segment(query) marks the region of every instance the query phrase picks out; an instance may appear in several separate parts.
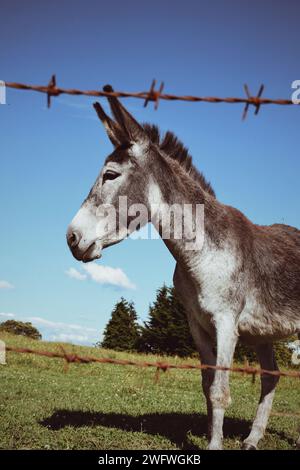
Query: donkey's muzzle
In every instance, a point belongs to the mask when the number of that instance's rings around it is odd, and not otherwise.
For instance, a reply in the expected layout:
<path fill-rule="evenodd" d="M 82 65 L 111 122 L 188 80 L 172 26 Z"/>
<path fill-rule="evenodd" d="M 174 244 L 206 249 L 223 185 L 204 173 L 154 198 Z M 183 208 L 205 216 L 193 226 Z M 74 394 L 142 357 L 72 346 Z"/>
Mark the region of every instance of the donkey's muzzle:
<path fill-rule="evenodd" d="M 69 228 L 66 235 L 68 245 L 72 254 L 77 260 L 81 261 L 85 249 L 82 250 L 80 246 L 80 242 L 82 239 L 82 235 L 80 231 L 78 230 L 73 230 L 70 226 Z"/>
<path fill-rule="evenodd" d="M 101 257 L 101 245 L 98 240 L 94 240 L 90 241 L 84 238 L 80 230 L 74 229 L 70 226 L 67 232 L 66 236 L 68 245 L 71 251 L 73 256 L 79 261 L 87 262 L 92 261 Z"/>
<path fill-rule="evenodd" d="M 75 248 L 77 247 L 80 242 L 82 235 L 78 230 L 74 230 L 70 229 L 67 232 L 67 242 L 70 248 L 70 249 Z"/>

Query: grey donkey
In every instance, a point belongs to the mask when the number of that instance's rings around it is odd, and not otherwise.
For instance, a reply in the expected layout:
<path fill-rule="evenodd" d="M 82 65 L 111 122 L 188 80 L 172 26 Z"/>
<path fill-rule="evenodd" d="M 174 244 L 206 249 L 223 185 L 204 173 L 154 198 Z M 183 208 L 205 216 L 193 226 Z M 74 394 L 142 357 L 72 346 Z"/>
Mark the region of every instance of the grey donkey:
<path fill-rule="evenodd" d="M 176 261 L 174 276 L 175 288 L 186 309 L 191 332 L 202 362 L 206 364 L 230 367 L 238 338 L 248 344 L 254 345 L 261 367 L 268 370 L 278 370 L 273 351 L 273 342 L 300 332 L 300 231 L 287 225 L 277 224 L 270 226 L 255 225 L 239 211 L 218 201 L 212 188 L 203 175 L 193 165 L 187 150 L 172 133 L 167 132 L 162 138 L 157 127 L 147 124 L 139 124 L 113 94 L 108 99 L 112 111 L 113 119 L 106 114 L 98 102 L 93 105 L 115 149 L 106 159 L 104 165 L 89 194 L 68 228 L 67 241 L 75 259 L 85 262 L 100 258 L 102 249 L 121 241 L 130 234 L 132 218 L 129 214 L 120 214 L 119 196 L 126 196 L 129 205 L 138 203 L 155 212 L 144 223 L 151 221 L 161 235 L 164 231 L 164 221 L 159 212 L 175 204 L 204 205 L 203 242 L 200 249 L 187 250 L 185 235 L 176 238 L 171 230 L 169 237 L 164 237 L 164 242 Z M 202 385 L 207 404 L 209 449 L 222 449 L 224 412 L 230 403 L 229 372 L 211 369 L 202 371 Z M 271 408 L 278 376 L 261 375 L 261 394 L 257 411 L 250 434 L 243 443 L 243 449 L 256 449 L 259 441 L 264 435 Z M 98 208 L 113 206 L 118 216 L 118 231 L 107 228 L 105 211 Z M 109 85 L 103 90 L 113 92 Z"/>

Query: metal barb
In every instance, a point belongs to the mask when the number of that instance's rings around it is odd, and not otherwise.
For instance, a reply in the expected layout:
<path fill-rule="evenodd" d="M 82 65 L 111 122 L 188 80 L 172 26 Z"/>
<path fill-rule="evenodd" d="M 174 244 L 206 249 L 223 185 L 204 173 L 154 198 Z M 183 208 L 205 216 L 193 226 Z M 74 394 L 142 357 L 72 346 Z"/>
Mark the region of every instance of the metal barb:
<path fill-rule="evenodd" d="M 261 106 L 262 103 L 261 96 L 264 90 L 264 86 L 263 84 L 261 85 L 257 94 L 254 98 L 251 94 L 247 85 L 245 83 L 244 88 L 247 98 L 244 109 L 242 117 L 242 121 L 246 119 L 249 107 L 250 104 L 254 106 L 255 110 L 254 114 L 257 115 Z"/>
<path fill-rule="evenodd" d="M 257 104 L 254 106 L 256 106 L 255 113 L 253 114 L 257 115 L 259 111 L 261 104 L 261 103 L 260 99 L 262 94 L 264 90 L 264 86 L 263 84 L 261 85 L 256 98 L 257 100 Z"/>
<path fill-rule="evenodd" d="M 65 350 L 63 346 L 61 345 L 59 345 L 60 350 L 61 349 L 63 355 L 64 361 L 65 359 L 64 366 L 64 372 L 67 373 L 69 369 L 69 365 L 71 361 L 69 360 L 68 355 Z"/>
<path fill-rule="evenodd" d="M 151 86 L 144 103 L 144 107 L 147 107 L 149 101 L 154 101 L 154 109 L 156 110 L 158 109 L 159 101 L 160 97 L 161 97 L 164 86 L 164 82 L 162 81 L 160 85 L 159 90 L 155 90 L 156 82 L 156 81 L 157 80 L 153 79 Z"/>
<path fill-rule="evenodd" d="M 47 107 L 50 108 L 51 106 L 51 99 L 53 96 L 57 96 L 62 92 L 57 88 L 56 83 L 56 75 L 54 74 L 52 75 L 47 88 Z"/>

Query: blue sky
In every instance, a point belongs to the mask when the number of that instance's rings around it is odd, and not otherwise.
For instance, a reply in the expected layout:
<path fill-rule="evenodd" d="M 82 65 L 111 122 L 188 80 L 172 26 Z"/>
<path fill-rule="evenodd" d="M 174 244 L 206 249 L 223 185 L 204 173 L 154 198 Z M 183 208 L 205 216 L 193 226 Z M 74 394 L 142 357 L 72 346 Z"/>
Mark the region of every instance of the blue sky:
<path fill-rule="evenodd" d="M 148 89 L 153 78 L 164 80 L 166 93 L 241 97 L 245 81 L 254 94 L 263 82 L 266 97 L 290 98 L 292 81 L 300 79 L 299 58 L 300 31 L 299 26 L 300 3 L 296 1 L 151 1 L 42 1 L 1 0 L 0 79 L 45 85 L 54 72 L 60 86 L 94 89 L 110 82 L 116 89 L 135 91 Z M 100 335 L 114 305 L 121 295 L 135 302 L 140 319 L 145 319 L 156 290 L 163 282 L 171 283 L 175 262 L 160 240 L 128 240 L 105 251 L 99 265 L 121 269 L 135 289 L 99 283 L 92 279 L 72 257 L 65 242 L 66 228 L 91 187 L 111 146 L 91 106 L 93 99 L 65 96 L 54 99 L 51 110 L 46 109 L 45 95 L 8 89 L 6 105 L 0 105 L 0 209 L 1 217 L 0 246 L 0 281 L 11 283 L 13 289 L 0 282 L 0 319 L 13 318 L 32 319 L 48 339 L 69 339 L 75 342 L 94 342 Z M 195 163 L 212 183 L 220 200 L 241 209 L 252 221 L 262 224 L 281 222 L 300 227 L 299 202 L 299 125 L 299 107 L 264 106 L 257 117 L 250 108 L 246 122 L 241 121 L 242 105 L 176 103 L 161 101 L 158 111 L 150 104 L 145 110 L 140 100 L 123 100 L 138 120 L 158 123 L 162 130 L 172 129 L 189 148 Z M 80 280 L 69 277 L 66 273 L 72 267 L 87 277 Z"/>

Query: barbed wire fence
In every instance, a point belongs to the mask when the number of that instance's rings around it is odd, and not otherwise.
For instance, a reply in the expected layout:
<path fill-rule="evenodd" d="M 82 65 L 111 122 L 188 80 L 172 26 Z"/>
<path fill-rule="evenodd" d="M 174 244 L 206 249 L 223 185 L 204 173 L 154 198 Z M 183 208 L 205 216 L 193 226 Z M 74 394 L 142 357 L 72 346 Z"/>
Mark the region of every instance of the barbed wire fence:
<path fill-rule="evenodd" d="M 136 98 L 144 101 L 144 107 L 146 107 L 150 101 L 155 103 L 153 104 L 156 111 L 159 105 L 159 100 L 175 101 L 216 103 L 239 104 L 244 104 L 244 108 L 242 117 L 243 121 L 247 116 L 250 105 L 255 108 L 254 114 L 257 115 L 262 105 L 266 105 L 271 104 L 283 106 L 290 105 L 298 105 L 290 99 L 275 99 L 263 98 L 264 85 L 261 85 L 256 95 L 251 95 L 248 86 L 244 84 L 245 97 L 224 97 L 206 96 L 176 95 L 163 93 L 164 87 L 164 81 L 156 89 L 156 80 L 152 81 L 150 89 L 147 91 L 137 92 L 86 90 L 61 88 L 57 86 L 56 76 L 52 75 L 48 85 L 31 85 L 13 82 L 5 82 L 6 87 L 14 89 L 32 91 L 43 93 L 47 95 L 47 105 L 50 109 L 52 97 L 57 97 L 64 94 L 76 96 L 105 97 L 111 96 L 121 98 Z"/>
<path fill-rule="evenodd" d="M 73 353 L 68 353 L 60 344 L 60 351 L 49 351 L 26 348 L 19 348 L 8 346 L 6 346 L 6 351 L 21 354 L 30 354 L 50 358 L 57 358 L 65 360 L 65 370 L 66 372 L 70 363 L 85 364 L 97 363 L 100 364 L 107 364 L 123 366 L 133 366 L 141 368 L 152 368 L 156 369 L 155 381 L 158 381 L 160 371 L 165 372 L 169 370 L 179 369 L 180 370 L 218 370 L 249 375 L 252 376 L 252 382 L 254 382 L 257 375 L 265 375 L 283 377 L 296 378 L 300 379 L 300 371 L 290 371 L 268 370 L 259 368 L 255 368 L 248 365 L 243 367 L 228 367 L 198 363 L 199 364 L 178 364 L 161 361 L 139 361 L 123 359 L 118 359 L 103 357 L 87 356 L 83 356 Z"/>
<path fill-rule="evenodd" d="M 242 117 L 243 121 L 247 116 L 250 105 L 254 107 L 254 114 L 257 115 L 261 106 L 270 104 L 282 106 L 291 105 L 298 105 L 290 99 L 275 99 L 263 98 L 264 85 L 261 85 L 256 95 L 251 95 L 248 86 L 244 84 L 245 97 L 227 97 L 179 95 L 169 94 L 163 93 L 164 87 L 164 82 L 161 82 L 160 86 L 156 89 L 156 80 L 152 81 L 149 91 L 135 92 L 86 90 L 61 88 L 57 86 L 56 77 L 53 74 L 47 86 L 39 85 L 31 85 L 13 82 L 5 82 L 5 87 L 15 89 L 39 92 L 47 95 L 47 107 L 51 108 L 51 99 L 64 94 L 75 96 L 103 97 L 134 98 L 143 100 L 145 108 L 151 100 L 154 104 L 155 111 L 159 105 L 159 100 L 191 102 L 194 103 L 199 102 L 214 103 L 243 104 L 244 106 Z M 29 354 L 51 358 L 64 359 L 66 372 L 70 363 L 85 364 L 95 363 L 102 364 L 107 364 L 123 366 L 133 366 L 141 368 L 152 368 L 156 370 L 155 381 L 158 381 L 160 371 L 165 372 L 172 369 L 189 370 L 219 370 L 248 375 L 252 376 L 252 382 L 255 381 L 256 376 L 263 375 L 294 378 L 300 379 L 300 372 L 296 371 L 288 371 L 268 370 L 252 367 L 247 364 L 243 367 L 226 367 L 199 363 L 197 364 L 178 364 L 159 361 L 140 361 L 121 359 L 114 359 L 105 357 L 81 356 L 77 354 L 67 353 L 64 348 L 60 345 L 60 351 L 55 352 L 51 351 L 44 351 L 26 348 L 18 348 L 6 346 L 6 351 L 21 354 Z"/>

